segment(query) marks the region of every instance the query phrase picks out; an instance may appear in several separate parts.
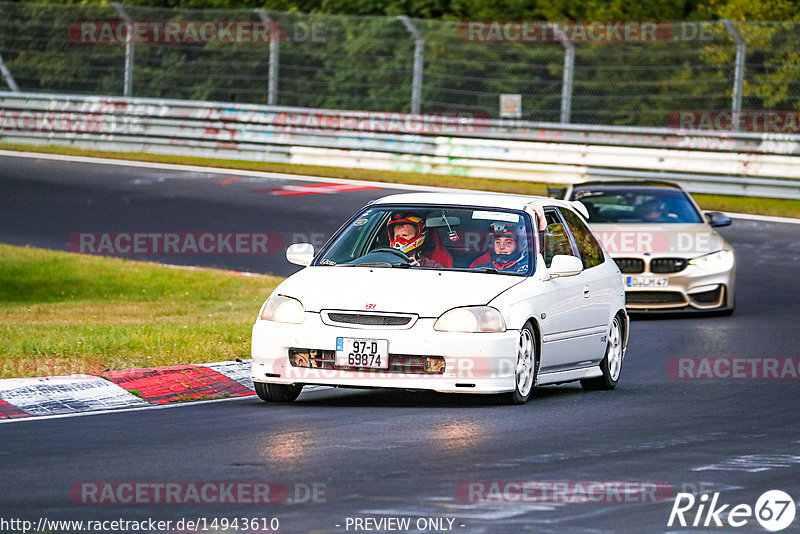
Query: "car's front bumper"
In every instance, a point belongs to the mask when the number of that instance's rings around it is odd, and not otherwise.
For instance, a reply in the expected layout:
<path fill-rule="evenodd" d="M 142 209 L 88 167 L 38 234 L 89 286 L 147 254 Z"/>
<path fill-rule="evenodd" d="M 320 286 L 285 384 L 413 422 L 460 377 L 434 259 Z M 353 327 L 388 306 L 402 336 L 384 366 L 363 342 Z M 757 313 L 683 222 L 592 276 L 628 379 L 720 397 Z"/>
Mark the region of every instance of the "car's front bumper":
<path fill-rule="evenodd" d="M 728 270 L 708 272 L 691 265 L 679 273 L 667 274 L 660 274 L 647 272 L 638 274 L 623 274 L 623 283 L 626 293 L 626 308 L 630 311 L 705 311 L 732 307 L 735 278 L 735 267 Z M 631 278 L 643 280 L 652 279 L 667 279 L 668 286 L 632 287 Z"/>
<path fill-rule="evenodd" d="M 256 382 L 280 384 L 306 384 L 353 387 L 414 389 L 464 393 L 500 393 L 514 390 L 517 353 L 518 331 L 511 330 L 500 333 L 458 333 L 438 332 L 433 329 L 434 319 L 418 319 L 411 328 L 395 329 L 348 328 L 323 324 L 319 313 L 306 313 L 306 321 L 302 324 L 286 324 L 258 319 L 252 329 L 252 379 Z M 299 367 L 290 365 L 289 348 L 298 348 L 322 351 L 335 351 L 337 337 L 388 339 L 389 355 L 444 357 L 445 367 L 443 374 L 428 374 L 335 368 Z"/>

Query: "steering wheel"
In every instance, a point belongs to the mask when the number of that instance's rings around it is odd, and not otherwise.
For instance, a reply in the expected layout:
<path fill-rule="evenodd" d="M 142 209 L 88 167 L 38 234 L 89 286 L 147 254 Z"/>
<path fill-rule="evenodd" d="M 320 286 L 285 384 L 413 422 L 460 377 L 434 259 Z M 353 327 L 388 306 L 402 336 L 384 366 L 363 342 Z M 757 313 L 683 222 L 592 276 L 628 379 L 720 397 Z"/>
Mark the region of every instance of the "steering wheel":
<path fill-rule="evenodd" d="M 370 251 L 370 253 L 381 252 L 389 252 L 410 263 L 411 259 L 405 253 L 400 250 L 389 247 L 379 247 Z"/>

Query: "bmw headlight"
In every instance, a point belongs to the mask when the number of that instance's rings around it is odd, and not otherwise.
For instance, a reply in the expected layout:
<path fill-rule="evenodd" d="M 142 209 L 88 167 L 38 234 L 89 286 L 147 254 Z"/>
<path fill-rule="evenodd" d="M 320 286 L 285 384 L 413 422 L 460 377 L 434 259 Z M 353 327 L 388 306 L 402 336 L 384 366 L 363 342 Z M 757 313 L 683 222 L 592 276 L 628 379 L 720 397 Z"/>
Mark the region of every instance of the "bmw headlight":
<path fill-rule="evenodd" d="M 699 268 L 699 269 L 711 271 L 722 271 L 731 269 L 734 264 L 734 253 L 729 250 L 722 250 L 696 258 L 689 261 L 689 264 Z"/>
<path fill-rule="evenodd" d="M 503 317 L 497 309 L 486 306 L 475 306 L 473 307 L 463 307 L 451 309 L 440 316 L 434 324 L 434 329 L 438 331 L 449 332 L 504 332 L 506 328 Z"/>
<path fill-rule="evenodd" d="M 305 311 L 303 306 L 299 300 L 281 295 L 277 295 L 269 298 L 266 303 L 261 314 L 261 319 L 275 322 L 299 324 L 305 322 Z"/>

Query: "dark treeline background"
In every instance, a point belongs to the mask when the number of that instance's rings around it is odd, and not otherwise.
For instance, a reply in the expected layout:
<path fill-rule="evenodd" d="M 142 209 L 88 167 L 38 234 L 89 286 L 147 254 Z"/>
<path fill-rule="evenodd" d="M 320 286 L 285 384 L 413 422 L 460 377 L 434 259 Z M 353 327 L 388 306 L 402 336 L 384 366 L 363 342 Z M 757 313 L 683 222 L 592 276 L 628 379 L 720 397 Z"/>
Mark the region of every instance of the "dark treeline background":
<path fill-rule="evenodd" d="M 571 20 L 638 21 L 672 21 L 676 32 L 690 37 L 650 43 L 576 42 L 570 123 L 664 126 L 681 110 L 723 110 L 731 108 L 736 50 L 735 42 L 720 20 L 732 19 L 747 44 L 742 105 L 743 110 L 800 110 L 800 21 L 800 0 L 452 0 L 120 0 L 128 15 L 135 21 L 254 21 L 256 8 L 262 8 L 288 31 L 279 48 L 277 106 L 408 112 L 411 106 L 414 40 L 396 15 L 408 15 L 425 38 L 421 109 L 430 112 L 472 112 L 497 118 L 501 93 L 521 94 L 523 119 L 552 122 L 560 121 L 565 48 L 558 42 L 470 42 L 458 34 L 458 21 Z M 126 47 L 122 44 L 76 42 L 67 30 L 79 21 L 120 20 L 110 2 L 0 2 L 0 54 L 22 91 L 122 96 Z M 132 96 L 266 104 L 269 43 L 136 43 Z M 320 28 L 321 39 L 311 38 L 310 28 Z M 7 89 L 0 76 L 0 90 Z"/>
<path fill-rule="evenodd" d="M 783 21 L 800 19 L 800 2 L 793 0 L 504 0 L 497 1 L 477 0 L 226 0 L 136 0 L 122 3 L 156 7 L 179 8 L 223 9 L 263 8 L 270 11 L 371 16 L 386 16 L 405 15 L 415 18 L 458 20 L 482 19 L 493 20 L 661 20 L 667 21 L 728 19 L 742 21 Z M 107 2 L 88 2 L 81 0 L 64 0 L 58 4 L 111 3 Z M 52 3 L 45 0 L 33 0 L 39 3 Z"/>

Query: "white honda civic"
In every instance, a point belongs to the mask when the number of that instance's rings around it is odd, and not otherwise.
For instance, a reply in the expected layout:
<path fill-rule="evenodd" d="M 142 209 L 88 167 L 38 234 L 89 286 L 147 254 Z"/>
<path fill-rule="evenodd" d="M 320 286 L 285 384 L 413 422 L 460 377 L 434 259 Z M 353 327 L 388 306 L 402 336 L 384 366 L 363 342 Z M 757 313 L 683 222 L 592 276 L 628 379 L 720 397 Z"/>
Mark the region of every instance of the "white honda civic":
<path fill-rule="evenodd" d="M 509 403 L 526 403 L 534 386 L 579 381 L 585 389 L 613 389 L 619 381 L 629 330 L 621 273 L 584 220 L 585 208 L 579 203 L 547 198 L 480 193 L 414 193 L 389 196 L 373 201 L 348 220 L 316 254 L 311 244 L 293 244 L 286 250 L 287 260 L 306 267 L 281 283 L 264 303 L 252 329 L 252 379 L 260 399 L 287 403 L 297 398 L 304 385 L 421 390 L 455 393 L 501 394 Z"/>

